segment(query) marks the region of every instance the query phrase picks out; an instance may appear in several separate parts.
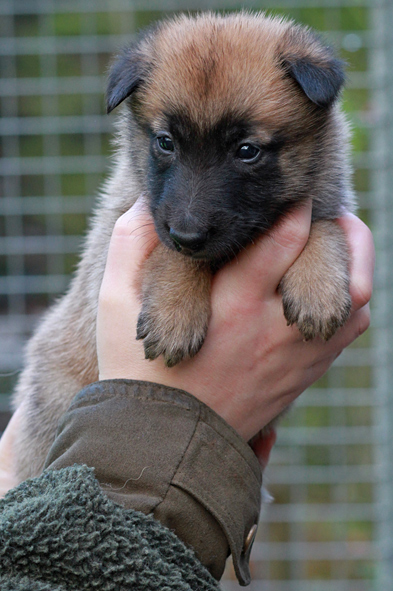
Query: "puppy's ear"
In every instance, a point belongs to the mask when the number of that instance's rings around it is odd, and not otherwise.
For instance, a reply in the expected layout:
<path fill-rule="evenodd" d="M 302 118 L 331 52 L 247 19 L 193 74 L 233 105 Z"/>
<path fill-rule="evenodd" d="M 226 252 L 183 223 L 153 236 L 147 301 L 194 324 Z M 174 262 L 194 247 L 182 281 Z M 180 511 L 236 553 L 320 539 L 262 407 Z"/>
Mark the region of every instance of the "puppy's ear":
<path fill-rule="evenodd" d="M 132 94 L 141 84 L 145 79 L 148 69 L 146 57 L 140 50 L 138 43 L 127 48 L 115 59 L 109 72 L 106 100 L 107 112 L 108 114 L 124 100 Z"/>
<path fill-rule="evenodd" d="M 331 48 L 324 45 L 320 39 L 313 33 L 299 27 L 294 27 L 289 31 L 287 46 L 281 54 L 282 58 L 282 66 L 288 75 L 293 78 L 311 101 L 316 105 L 323 108 L 327 108 L 336 100 L 345 81 L 344 62 L 335 57 Z"/>

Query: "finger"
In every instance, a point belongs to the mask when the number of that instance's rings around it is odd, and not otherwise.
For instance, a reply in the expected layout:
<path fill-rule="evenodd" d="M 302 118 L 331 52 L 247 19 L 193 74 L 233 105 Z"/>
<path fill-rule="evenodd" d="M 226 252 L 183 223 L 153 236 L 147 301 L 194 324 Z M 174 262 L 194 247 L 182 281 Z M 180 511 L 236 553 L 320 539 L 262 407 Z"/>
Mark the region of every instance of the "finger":
<path fill-rule="evenodd" d="M 370 314 L 370 306 L 368 302 L 365 306 L 353 312 L 345 324 L 338 332 L 336 336 L 339 344 L 338 348 L 344 349 L 359 337 L 369 328 L 371 315 Z"/>
<path fill-rule="evenodd" d="M 347 347 L 366 331 L 370 324 L 370 307 L 368 303 L 360 309 L 352 313 L 347 321 L 328 342 L 321 342 L 321 347 L 317 350 L 316 363 L 323 359 L 332 356 L 335 358 Z"/>
<path fill-rule="evenodd" d="M 223 269 L 220 273 L 225 274 L 225 280 L 228 284 L 227 289 L 234 289 L 237 297 L 251 292 L 258 296 L 270 293 L 274 294 L 283 276 L 301 253 L 308 239 L 310 231 L 312 203 L 308 201 L 290 212 L 270 231 L 240 253 L 238 257 Z"/>
<path fill-rule="evenodd" d="M 373 277 L 375 262 L 375 251 L 373 239 L 371 232 L 367 226 L 356 216 L 350 213 L 347 213 L 337 221 L 344 230 L 346 234 L 351 255 L 350 284 L 350 291 L 352 299 L 352 306 L 354 310 L 358 310 L 367 304 L 371 298 L 373 281 Z"/>
<path fill-rule="evenodd" d="M 143 264 L 159 241 L 154 228 L 154 223 L 149 214 L 146 207 L 140 197 L 132 208 L 120 217 L 115 224 L 109 247 L 105 272 L 101 288 L 100 299 L 110 295 L 114 296 L 117 292 L 130 291 L 132 278 L 140 275 L 134 271 L 141 268 Z M 138 286 L 134 286 L 136 293 Z"/>
<path fill-rule="evenodd" d="M 305 368 L 304 379 L 304 387 L 299 389 L 299 394 L 309 386 L 314 383 L 327 371 L 343 350 L 361 335 L 368 328 L 370 321 L 370 312 L 368 304 L 361 309 L 353 313 L 345 325 L 336 334 L 332 339 L 327 342 L 319 341 L 319 346 L 314 347 L 316 354 L 313 362 Z"/>
<path fill-rule="evenodd" d="M 0 499 L 11 488 L 17 485 L 17 480 L 14 471 L 14 444 L 15 436 L 20 427 L 22 412 L 22 405 L 15 412 L 11 418 L 0 440 Z"/>
<path fill-rule="evenodd" d="M 98 362 L 100 379 L 112 377 L 125 377 L 119 374 L 119 367 L 128 368 L 130 359 L 139 355 L 144 358 L 142 345 L 132 338 L 136 330 L 137 317 L 140 310 L 140 284 L 142 275 L 141 268 L 146 259 L 157 243 L 158 239 L 154 230 L 154 225 L 143 203 L 139 199 L 135 205 L 116 222 L 109 245 L 106 266 L 100 290 L 96 329 Z"/>

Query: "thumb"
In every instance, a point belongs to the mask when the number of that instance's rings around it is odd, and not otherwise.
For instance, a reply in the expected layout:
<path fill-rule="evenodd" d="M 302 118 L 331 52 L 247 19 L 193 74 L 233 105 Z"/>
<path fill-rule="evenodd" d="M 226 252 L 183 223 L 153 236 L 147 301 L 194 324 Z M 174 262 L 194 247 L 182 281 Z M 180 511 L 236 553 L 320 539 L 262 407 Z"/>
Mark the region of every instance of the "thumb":
<path fill-rule="evenodd" d="M 105 298 L 106 293 L 113 295 L 114 292 L 130 291 L 130 285 L 133 289 L 134 293 L 139 292 L 138 282 L 140 275 L 139 271 L 143 264 L 157 244 L 159 240 L 154 228 L 154 223 L 141 196 L 132 207 L 118 219 L 115 225 L 110 242 L 105 271 L 101 287 L 100 297 Z"/>
<path fill-rule="evenodd" d="M 17 485 L 18 483 L 14 470 L 15 466 L 14 461 L 15 452 L 14 447 L 14 442 L 16 434 L 21 429 L 21 418 L 23 415 L 23 402 L 14 413 L 9 422 L 7 427 L 0 440 L 0 499 L 4 496 L 7 491 Z"/>
<path fill-rule="evenodd" d="M 140 310 L 140 287 L 143 264 L 158 242 L 158 238 L 155 232 L 153 222 L 144 205 L 140 200 L 116 222 L 110 241 L 105 270 L 101 286 L 98 305 L 96 330 L 98 363 L 100 379 L 124 377 L 132 359 L 144 358 L 142 345 L 135 338 L 137 318 Z"/>

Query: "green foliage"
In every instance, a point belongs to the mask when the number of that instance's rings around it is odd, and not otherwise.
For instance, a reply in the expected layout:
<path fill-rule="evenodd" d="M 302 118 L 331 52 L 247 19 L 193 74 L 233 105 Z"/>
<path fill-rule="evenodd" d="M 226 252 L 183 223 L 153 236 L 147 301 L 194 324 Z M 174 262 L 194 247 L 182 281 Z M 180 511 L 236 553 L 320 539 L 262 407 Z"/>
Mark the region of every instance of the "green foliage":
<path fill-rule="evenodd" d="M 40 32 L 39 21 L 39 17 L 35 14 L 21 14 L 14 16 L 14 33 L 16 37 L 27 37 L 38 36 Z"/>
<path fill-rule="evenodd" d="M 62 134 L 60 137 L 60 154 L 63 156 L 67 156 L 84 155 L 84 139 L 83 134 L 73 133 L 75 134 Z"/>
<path fill-rule="evenodd" d="M 61 94 L 57 97 L 58 103 L 58 111 L 60 116 L 73 116 L 82 115 L 84 111 L 83 100 L 83 96 L 80 94 L 73 94 Z"/>
<path fill-rule="evenodd" d="M 53 15 L 53 26 L 55 36 L 76 36 L 82 33 L 81 26 L 81 15 L 77 13 L 58 13 Z"/>
<path fill-rule="evenodd" d="M 41 73 L 39 56 L 35 55 L 17 55 L 15 59 L 16 65 L 16 72 L 18 78 L 24 78 L 39 77 Z"/>
<path fill-rule="evenodd" d="M 43 156 L 44 151 L 43 142 L 43 135 L 27 135 L 19 137 L 19 153 L 21 157 L 27 157 L 34 156 L 39 157 Z"/>
<path fill-rule="evenodd" d="M 61 191 L 62 195 L 66 196 L 79 195 L 85 195 L 85 175 L 81 173 L 76 173 L 74 174 L 64 174 L 60 175 Z"/>
<path fill-rule="evenodd" d="M 17 111 L 19 117 L 37 117 L 41 116 L 42 112 L 42 96 L 19 96 L 17 99 Z"/>

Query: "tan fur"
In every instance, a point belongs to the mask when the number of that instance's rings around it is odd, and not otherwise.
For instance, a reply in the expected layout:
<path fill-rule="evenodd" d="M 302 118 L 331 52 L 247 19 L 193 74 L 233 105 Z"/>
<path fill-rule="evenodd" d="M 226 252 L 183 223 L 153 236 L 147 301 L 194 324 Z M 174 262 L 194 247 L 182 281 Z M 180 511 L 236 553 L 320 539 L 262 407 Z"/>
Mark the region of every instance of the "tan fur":
<path fill-rule="evenodd" d="M 146 355 L 153 358 L 162 354 L 168 366 L 173 366 L 186 357 L 191 357 L 197 353 L 203 342 L 207 329 L 210 313 L 210 298 L 211 272 L 207 265 L 189 259 L 180 254 L 174 253 L 160 244 L 152 254 L 145 267 L 142 293 L 143 307 L 138 322 L 138 338 L 144 338 Z"/>
<path fill-rule="evenodd" d="M 348 266 L 349 256 L 345 238 L 342 230 L 334 221 L 320 220 L 312 225 L 309 239 L 306 246 L 301 254 L 285 275 L 281 282 L 280 287 L 283 298 L 284 313 L 289 325 L 297 324 L 305 339 L 310 340 L 319 334 L 327 341 L 345 321 L 349 314 L 351 306 L 351 299 L 349 295 L 349 289 Z M 330 280 L 326 280 L 327 275 Z"/>
<path fill-rule="evenodd" d="M 153 58 L 157 74 L 143 87 L 141 97 L 142 115 L 160 130 L 160 113 L 167 111 L 169 106 L 174 103 L 184 106 L 192 118 L 197 120 L 201 128 L 212 125 L 220 118 L 229 105 L 240 112 L 252 111 L 255 119 L 260 122 L 262 134 L 284 126 L 297 127 L 301 129 L 304 124 L 304 111 L 308 107 L 307 99 L 302 100 L 291 84 L 277 67 L 278 56 L 296 52 L 295 40 L 288 45 L 290 23 L 278 20 L 261 19 L 254 16 L 230 16 L 224 21 L 218 21 L 214 15 L 208 15 L 201 21 L 191 20 L 184 16 L 179 17 L 179 25 L 174 32 L 171 23 L 161 29 L 154 49 Z"/>
<path fill-rule="evenodd" d="M 301 194 L 310 160 L 323 143 L 323 165 L 316 174 L 315 189 L 306 195 L 314 201 L 314 219 L 337 217 L 341 206 L 351 206 L 350 188 L 345 199 L 339 196 L 333 206 L 329 200 L 335 189 L 329 170 L 346 167 L 347 126 L 338 107 L 333 105 L 328 117 L 316 109 L 283 70 L 282 61 L 291 60 L 293 56 L 312 55 L 316 61 L 323 59 L 319 45 L 300 28 L 282 20 L 242 13 L 225 17 L 208 14 L 193 18 L 183 16 L 161 24 L 140 43 L 139 54 L 150 72 L 140 86 L 133 101 L 125 107 L 119 119 L 118 148 L 113 175 L 106 185 L 87 238 L 81 262 L 68 292 L 48 313 L 27 347 L 26 364 L 15 393 L 14 405 L 24 404 L 22 427 L 16 442 L 19 479 L 35 475 L 42 470 L 48 450 L 55 436 L 58 420 L 74 396 L 82 387 L 98 378 L 95 344 L 95 323 L 99 288 L 102 278 L 110 236 L 116 220 L 143 193 L 148 197 L 147 173 L 149 153 L 149 139 L 142 126 L 135 125 L 136 117 L 158 133 L 165 123 L 164 113 L 178 105 L 202 131 L 217 122 L 228 109 L 253 120 L 256 127 L 256 140 L 267 144 L 276 132 L 288 131 L 294 139 L 281 151 L 279 164 L 284 175 Z M 138 337 L 143 339 L 147 357 L 153 358 L 162 353 L 168 366 L 196 353 L 205 337 L 210 311 L 210 267 L 160 245 L 153 253 L 143 272 L 142 289 L 143 306 L 138 324 Z M 285 314 L 289 323 L 297 323 L 305 338 L 320 334 L 327 339 L 345 320 L 349 311 L 348 276 L 348 255 L 342 235 L 333 221 L 315 221 L 307 248 L 281 282 Z M 134 144 L 138 147 L 131 162 L 130 155 Z M 314 288 L 310 288 L 312 275 Z"/>

